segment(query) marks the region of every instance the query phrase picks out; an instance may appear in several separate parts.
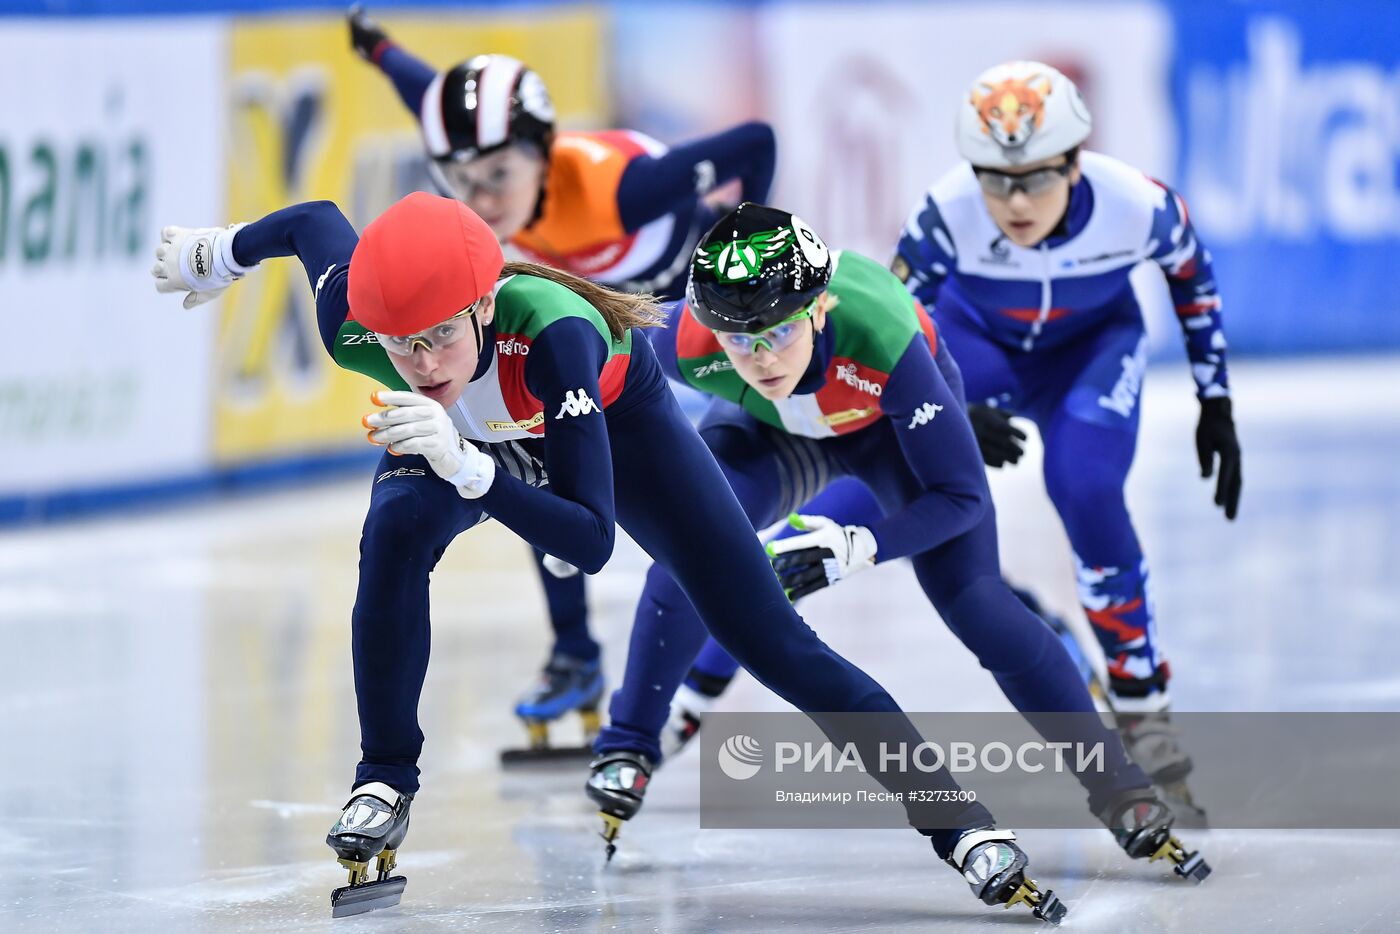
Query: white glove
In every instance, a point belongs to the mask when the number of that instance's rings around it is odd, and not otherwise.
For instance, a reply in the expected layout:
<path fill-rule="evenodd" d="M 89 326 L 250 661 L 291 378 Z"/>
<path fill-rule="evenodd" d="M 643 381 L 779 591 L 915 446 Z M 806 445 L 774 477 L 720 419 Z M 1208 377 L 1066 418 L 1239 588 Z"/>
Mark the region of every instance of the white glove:
<path fill-rule="evenodd" d="M 552 555 L 546 554 L 543 558 L 542 565 L 555 578 L 564 579 L 572 577 L 579 573 L 579 569 L 575 566 L 564 561 Z"/>
<path fill-rule="evenodd" d="M 437 475 L 455 486 L 462 497 L 470 499 L 478 498 L 489 490 L 495 475 L 495 461 L 461 437 L 444 408 L 436 401 L 420 394 L 402 391 L 379 391 L 371 395 L 371 401 L 386 409 L 365 416 L 361 421 L 370 431 L 368 437 L 372 443 L 386 445 L 391 455 L 415 454 L 423 456 Z"/>
<path fill-rule="evenodd" d="M 240 266 L 233 257 L 232 246 L 235 233 L 247 224 L 236 224 L 226 228 L 186 228 L 170 225 L 161 230 L 162 243 L 156 249 L 157 262 L 151 270 L 159 293 L 188 292 L 183 303 L 186 310 L 211 300 L 253 268 Z"/>
<path fill-rule="evenodd" d="M 795 600 L 874 565 L 877 546 L 873 533 L 868 527 L 853 525 L 842 526 L 823 516 L 794 515 L 787 517 L 791 527 L 807 533 L 770 542 L 766 547 L 774 568 L 789 598 Z"/>

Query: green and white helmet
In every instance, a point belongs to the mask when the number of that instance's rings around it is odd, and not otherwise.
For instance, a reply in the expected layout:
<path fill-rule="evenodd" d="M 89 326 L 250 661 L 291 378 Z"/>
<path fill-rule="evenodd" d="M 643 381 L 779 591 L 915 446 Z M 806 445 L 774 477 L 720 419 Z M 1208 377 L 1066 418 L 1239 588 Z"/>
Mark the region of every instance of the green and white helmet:
<path fill-rule="evenodd" d="M 719 220 L 701 240 L 693 257 L 687 295 L 690 312 L 703 326 L 717 331 L 756 333 L 767 330 L 795 313 L 826 289 L 832 271 L 831 251 L 810 226 L 786 211 L 746 201 Z"/>

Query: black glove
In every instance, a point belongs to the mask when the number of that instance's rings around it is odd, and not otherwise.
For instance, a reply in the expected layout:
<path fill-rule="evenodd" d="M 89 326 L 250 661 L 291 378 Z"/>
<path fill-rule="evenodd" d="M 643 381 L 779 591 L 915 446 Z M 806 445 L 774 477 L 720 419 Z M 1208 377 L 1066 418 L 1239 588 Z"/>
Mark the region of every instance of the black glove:
<path fill-rule="evenodd" d="M 1025 451 L 1022 443 L 1027 439 L 1027 435 L 1011 423 L 1013 413 L 1007 409 L 981 404 L 969 404 L 967 411 L 985 464 L 990 467 L 999 468 L 1008 463 L 1015 465 Z"/>
<path fill-rule="evenodd" d="M 362 5 L 356 4 L 349 9 L 347 17 L 352 47 L 365 61 L 376 62 L 375 55 L 381 45 L 390 41 L 387 35 L 379 25 L 369 17 Z"/>
<path fill-rule="evenodd" d="M 1196 431 L 1196 443 L 1202 478 L 1210 478 L 1214 466 L 1215 456 L 1219 455 L 1219 465 L 1214 503 L 1223 508 L 1228 520 L 1233 520 L 1237 514 L 1242 485 L 1241 454 L 1232 416 L 1231 400 L 1227 397 L 1204 399 L 1201 403 L 1201 414 Z"/>

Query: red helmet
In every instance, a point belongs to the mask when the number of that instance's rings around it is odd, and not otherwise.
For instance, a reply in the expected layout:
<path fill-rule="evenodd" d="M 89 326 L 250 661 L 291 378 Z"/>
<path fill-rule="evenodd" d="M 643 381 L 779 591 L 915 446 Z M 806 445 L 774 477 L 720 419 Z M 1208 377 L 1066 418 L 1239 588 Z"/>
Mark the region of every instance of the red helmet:
<path fill-rule="evenodd" d="M 495 236 L 484 221 L 461 202 L 417 191 L 400 200 L 367 226 L 350 260 L 348 298 L 352 318 L 372 332 L 401 336 L 418 333 L 462 311 L 493 289 L 505 261 Z"/>

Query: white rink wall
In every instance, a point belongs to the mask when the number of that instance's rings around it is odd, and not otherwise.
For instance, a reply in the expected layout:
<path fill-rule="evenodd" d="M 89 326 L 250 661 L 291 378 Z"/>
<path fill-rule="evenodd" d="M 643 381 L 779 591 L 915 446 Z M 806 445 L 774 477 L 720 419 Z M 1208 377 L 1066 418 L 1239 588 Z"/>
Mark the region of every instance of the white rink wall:
<path fill-rule="evenodd" d="M 215 18 L 0 21 L 0 91 L 5 97 L 0 137 L 0 310 L 6 337 L 0 355 L 0 435 L 11 453 L 0 470 L 0 500 L 39 491 L 130 482 L 208 468 L 209 373 L 216 319 L 210 315 L 173 313 L 169 303 L 156 302 L 149 276 L 162 217 L 219 217 L 223 211 L 223 21 Z"/>

